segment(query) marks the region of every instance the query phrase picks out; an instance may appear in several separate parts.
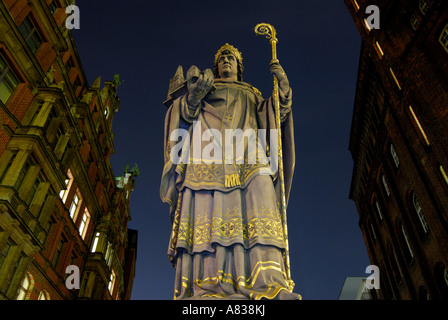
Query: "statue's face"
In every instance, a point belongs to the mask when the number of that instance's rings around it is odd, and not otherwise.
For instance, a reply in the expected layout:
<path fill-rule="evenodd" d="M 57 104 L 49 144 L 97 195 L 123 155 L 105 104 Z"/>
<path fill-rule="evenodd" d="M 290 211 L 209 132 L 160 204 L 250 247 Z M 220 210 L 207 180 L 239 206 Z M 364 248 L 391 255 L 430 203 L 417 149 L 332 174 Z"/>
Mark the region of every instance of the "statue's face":
<path fill-rule="evenodd" d="M 224 79 L 233 80 L 237 80 L 238 74 L 238 63 L 236 57 L 232 54 L 228 54 L 224 53 L 219 56 L 218 61 L 218 70 L 220 77 L 220 78 Z"/>

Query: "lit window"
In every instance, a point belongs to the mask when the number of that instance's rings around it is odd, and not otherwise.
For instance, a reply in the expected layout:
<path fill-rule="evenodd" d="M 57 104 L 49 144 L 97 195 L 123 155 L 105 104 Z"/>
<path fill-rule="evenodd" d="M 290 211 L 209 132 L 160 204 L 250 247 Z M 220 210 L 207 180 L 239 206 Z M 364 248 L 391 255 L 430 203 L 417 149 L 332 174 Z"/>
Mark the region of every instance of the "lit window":
<path fill-rule="evenodd" d="M 9 99 L 17 86 L 19 84 L 19 80 L 11 68 L 2 54 L 0 54 L 0 101 L 5 104 L 6 104 Z"/>
<path fill-rule="evenodd" d="M 362 20 L 364 21 L 364 25 L 366 28 L 368 32 L 370 32 L 372 28 L 371 27 L 367 20 L 366 19 Z"/>
<path fill-rule="evenodd" d="M 74 180 L 74 178 L 72 174 L 70 169 L 69 168 L 67 173 L 68 179 L 65 180 L 66 187 L 67 188 L 60 191 L 59 195 L 63 202 L 65 203 L 66 200 L 70 189 L 72 184 Z"/>
<path fill-rule="evenodd" d="M 399 167 L 400 163 L 398 156 L 398 155 L 395 150 L 393 145 L 391 143 L 390 147 L 390 151 L 396 167 L 397 168 Z"/>
<path fill-rule="evenodd" d="M 394 81 L 399 89 L 400 90 L 402 89 L 400 84 L 392 68 L 389 68 L 390 73 Z"/>
<path fill-rule="evenodd" d="M 441 167 L 440 165 L 439 169 L 443 177 L 446 184 L 448 185 L 448 177 L 442 165 Z"/>
<path fill-rule="evenodd" d="M 381 220 L 383 219 L 382 214 L 379 203 L 377 202 L 379 201 L 375 201 L 377 212 L 379 216 L 380 220 Z"/>
<path fill-rule="evenodd" d="M 79 227 L 79 233 L 84 240 L 88 228 L 87 228 L 90 221 L 90 215 L 87 208 L 85 208 L 82 218 L 81 223 Z"/>
<path fill-rule="evenodd" d="M 96 252 L 100 236 L 100 233 L 98 232 L 96 232 L 94 238 L 92 245 L 91 253 L 92 252 Z"/>
<path fill-rule="evenodd" d="M 427 233 L 429 229 L 428 225 L 425 219 L 422 209 L 418 200 L 415 193 L 412 194 L 412 199 L 415 210 L 417 214 L 422 227 L 424 232 Z"/>
<path fill-rule="evenodd" d="M 387 195 L 388 196 L 390 196 L 390 189 L 385 176 L 383 174 L 382 176 L 382 182 Z"/>
<path fill-rule="evenodd" d="M 114 271 L 112 268 L 111 272 L 110 279 L 108 287 L 109 292 L 112 294 L 112 291 L 114 287 L 115 281 L 116 276 Z"/>
<path fill-rule="evenodd" d="M 426 134 L 422 126 L 413 109 L 412 106 L 409 106 L 409 109 L 414 120 L 421 134 L 424 139 L 427 146 L 431 145 Z"/>
<path fill-rule="evenodd" d="M 26 16 L 28 17 L 23 21 L 19 27 L 19 30 L 29 47 L 33 53 L 35 53 L 43 42 L 42 37 L 37 29 L 30 16 Z"/>
<path fill-rule="evenodd" d="M 448 54 L 448 23 L 444 28 L 439 38 L 439 42 Z"/>
<path fill-rule="evenodd" d="M 50 300 L 50 296 L 48 292 L 45 290 L 44 290 L 40 292 L 38 298 L 38 300 Z"/>
<path fill-rule="evenodd" d="M 31 288 L 32 278 L 31 280 L 31 275 L 28 273 L 26 273 L 25 277 L 22 282 L 20 288 L 19 286 L 18 294 L 16 298 L 16 300 L 25 300 L 28 292 Z"/>
<path fill-rule="evenodd" d="M 68 189 L 62 189 L 59 194 L 60 198 L 62 199 L 64 195 L 67 190 Z M 66 186 L 67 186 L 70 180 L 68 179 L 67 178 L 64 182 Z"/>
<path fill-rule="evenodd" d="M 384 52 L 381 47 L 378 41 L 376 41 L 375 44 L 376 50 L 380 58 L 382 58 L 384 56 Z"/>
<path fill-rule="evenodd" d="M 77 211 L 80 201 L 78 196 L 77 192 L 76 192 L 73 199 L 72 203 L 70 207 L 70 216 L 73 220 L 74 219 L 76 211 Z"/>

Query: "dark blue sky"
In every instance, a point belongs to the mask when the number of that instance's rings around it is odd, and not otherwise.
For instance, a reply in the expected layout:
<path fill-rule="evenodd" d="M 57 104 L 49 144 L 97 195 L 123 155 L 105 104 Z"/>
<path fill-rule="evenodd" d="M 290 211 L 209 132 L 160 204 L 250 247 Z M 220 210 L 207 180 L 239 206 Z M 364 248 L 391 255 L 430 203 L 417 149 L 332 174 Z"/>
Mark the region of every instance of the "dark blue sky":
<path fill-rule="evenodd" d="M 253 29 L 257 23 L 266 22 L 275 26 L 278 34 L 278 57 L 288 76 L 293 90 L 293 104 L 296 150 L 296 167 L 288 211 L 291 271 L 298 292 L 306 299 L 337 299 L 346 276 L 365 276 L 365 268 L 370 264 L 358 222 L 358 215 L 353 201 L 348 199 L 353 163 L 348 147 L 360 49 L 360 36 L 342 0 L 211 1 L 97 0 L 93 1 L 77 0 L 81 15 L 81 30 L 72 30 L 90 86 L 98 75 L 102 75 L 102 84 L 118 73 L 124 81 L 118 91 L 121 101 L 119 112 L 115 114 L 113 126 L 116 153 L 111 159 L 115 175 L 119 176 L 127 164 L 138 164 L 141 175 L 136 180 L 136 187 L 131 199 L 131 221 L 129 227 L 139 230 L 137 266 L 132 299 L 173 299 L 174 271 L 167 258 L 167 249 L 171 228 L 167 206 L 160 201 L 159 188 L 163 162 L 163 125 L 166 109 L 162 103 L 166 99 L 169 82 L 180 64 L 186 71 L 193 64 L 202 69 L 211 68 L 215 52 L 228 41 L 243 53 L 245 71 L 243 79 L 259 89 L 268 98 L 272 90 L 272 77 L 269 71 L 271 52 L 269 41 L 254 34 Z"/>

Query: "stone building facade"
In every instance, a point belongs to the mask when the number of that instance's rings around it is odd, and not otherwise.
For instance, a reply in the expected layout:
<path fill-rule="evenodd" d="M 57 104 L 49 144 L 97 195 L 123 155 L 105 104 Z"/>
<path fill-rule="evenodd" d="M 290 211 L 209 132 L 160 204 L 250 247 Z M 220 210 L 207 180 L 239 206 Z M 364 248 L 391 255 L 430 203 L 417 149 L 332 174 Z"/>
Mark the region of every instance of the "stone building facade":
<path fill-rule="evenodd" d="M 65 24 L 67 6 L 73 2 L 64 0 L 5 0 L 0 3 L 0 271 L 0 299 L 130 299 L 135 269 L 137 231 L 128 229 L 130 214 L 130 200 L 138 170 L 126 168 L 121 176 L 115 178 L 109 158 L 114 152 L 112 125 L 114 113 L 118 110 L 120 101 L 117 95 L 118 80 L 101 82 L 100 76 L 89 86 L 71 33 Z"/>
<path fill-rule="evenodd" d="M 362 43 L 349 149 L 353 155 L 354 165 L 350 197 L 355 201 L 360 218 L 359 222 L 371 262 L 380 268 L 381 287 L 378 293 L 381 299 L 448 299 L 448 81 L 448 1 L 406 0 L 382 1 L 344 0 L 361 35 Z M 369 19 L 371 11 L 366 13 L 366 8 L 371 5 L 377 6 L 380 14 L 380 29 L 372 28 Z"/>

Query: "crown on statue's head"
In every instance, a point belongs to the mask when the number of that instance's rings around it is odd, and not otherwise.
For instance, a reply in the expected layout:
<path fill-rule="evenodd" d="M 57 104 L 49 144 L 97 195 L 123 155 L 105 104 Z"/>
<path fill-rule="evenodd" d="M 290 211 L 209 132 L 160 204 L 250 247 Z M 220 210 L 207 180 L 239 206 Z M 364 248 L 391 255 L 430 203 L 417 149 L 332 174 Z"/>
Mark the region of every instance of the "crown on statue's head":
<path fill-rule="evenodd" d="M 214 59 L 215 66 L 217 62 L 219 57 L 223 52 L 227 51 L 234 55 L 241 64 L 243 59 L 241 52 L 238 51 L 238 49 L 227 43 L 219 49 L 215 56 L 215 61 Z"/>

